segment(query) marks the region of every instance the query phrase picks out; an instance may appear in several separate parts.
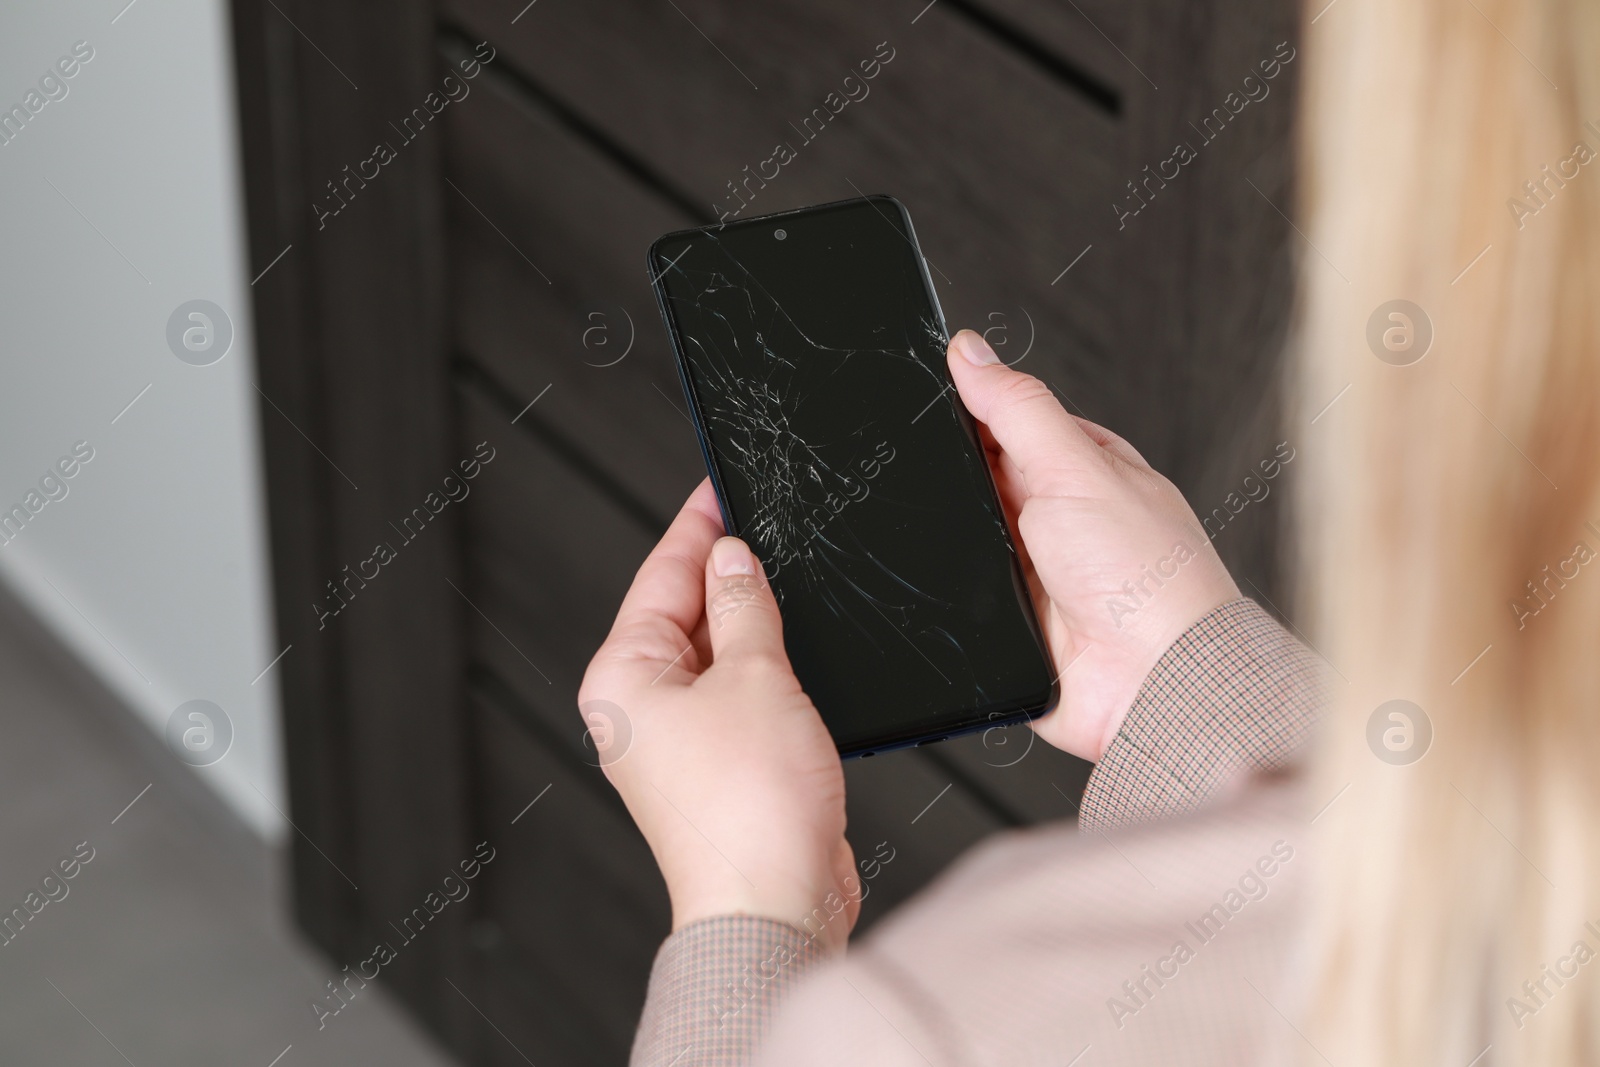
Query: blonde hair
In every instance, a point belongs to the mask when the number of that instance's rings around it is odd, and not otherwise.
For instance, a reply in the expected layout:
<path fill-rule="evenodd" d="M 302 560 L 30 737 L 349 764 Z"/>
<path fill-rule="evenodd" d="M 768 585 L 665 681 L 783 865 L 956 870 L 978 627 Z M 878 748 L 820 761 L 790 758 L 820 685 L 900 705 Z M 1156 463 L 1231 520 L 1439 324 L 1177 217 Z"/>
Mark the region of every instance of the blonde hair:
<path fill-rule="evenodd" d="M 1600 959 L 1576 961 L 1578 941 L 1600 955 L 1600 425 L 1600 8 L 1580 0 L 1340 0 L 1305 28 L 1306 78 L 1302 123 L 1303 308 L 1292 424 L 1305 441 L 1297 541 L 1306 550 L 1300 603 L 1311 639 L 1330 664 L 1334 698 L 1316 759 L 1312 811 L 1331 800 L 1313 826 L 1320 866 L 1311 904 L 1302 1050 L 1305 1063 L 1438 1065 L 1575 1064 L 1600 1060 Z M 1386 763 L 1368 735 L 1375 708 L 1394 698 L 1414 702 L 1432 723 L 1432 744 L 1416 763 Z M 1369 320 L 1391 300 L 1410 300 L 1427 316 L 1377 317 L 1398 347 L 1432 323 L 1426 355 L 1369 345 Z"/>

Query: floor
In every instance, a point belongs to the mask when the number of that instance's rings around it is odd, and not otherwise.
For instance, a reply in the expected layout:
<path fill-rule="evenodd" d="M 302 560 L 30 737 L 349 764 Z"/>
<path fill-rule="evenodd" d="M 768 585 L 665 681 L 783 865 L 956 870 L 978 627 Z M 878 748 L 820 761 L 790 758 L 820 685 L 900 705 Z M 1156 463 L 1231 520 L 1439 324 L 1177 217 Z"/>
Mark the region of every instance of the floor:
<path fill-rule="evenodd" d="M 454 1062 L 377 989 L 319 1029 L 309 1003 L 336 969 L 291 928 L 283 907 L 284 871 L 277 852 L 265 846 L 221 807 L 209 790 L 0 589 L 0 918 L 21 907 L 31 917 L 0 948 L 0 1063 L 22 1065 L 303 1067 L 352 1063 L 407 1067 L 448 1067 Z M 70 880 L 42 880 L 75 851 L 83 857 Z"/>

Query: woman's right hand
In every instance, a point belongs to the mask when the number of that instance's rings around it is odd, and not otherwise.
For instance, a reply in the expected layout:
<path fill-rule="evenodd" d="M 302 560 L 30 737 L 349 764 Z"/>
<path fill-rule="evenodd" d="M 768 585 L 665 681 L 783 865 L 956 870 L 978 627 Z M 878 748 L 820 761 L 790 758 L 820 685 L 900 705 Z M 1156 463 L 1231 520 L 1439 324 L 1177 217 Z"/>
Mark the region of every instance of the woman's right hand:
<path fill-rule="evenodd" d="M 951 340 L 948 355 L 949 368 L 964 405 L 979 422 L 1000 496 L 1016 533 L 1025 573 L 1061 680 L 1062 698 L 1056 710 L 1032 725 L 1052 745 L 1089 760 L 1098 760 L 1118 731 L 1143 682 L 1165 651 L 1190 627 L 1215 608 L 1241 596 L 1197 518 L 1175 486 L 1151 468 L 1130 444 L 1102 427 L 1067 413 L 1044 382 L 1005 366 L 979 334 L 964 329 Z"/>

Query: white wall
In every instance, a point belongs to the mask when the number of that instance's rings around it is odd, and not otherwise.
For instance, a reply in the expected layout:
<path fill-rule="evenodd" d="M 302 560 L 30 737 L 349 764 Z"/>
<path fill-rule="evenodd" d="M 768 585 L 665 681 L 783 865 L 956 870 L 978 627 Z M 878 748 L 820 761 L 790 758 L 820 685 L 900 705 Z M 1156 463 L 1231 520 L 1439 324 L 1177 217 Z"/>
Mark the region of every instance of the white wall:
<path fill-rule="evenodd" d="M 100 0 L 53 3 L 20 0 L 0 6 L 0 114 L 19 104 L 75 42 L 87 41 L 95 54 L 0 152 L 0 510 L 22 503 L 56 461 L 85 439 L 95 455 L 0 551 L 1 577 L 159 734 L 180 703 L 203 698 L 223 708 L 235 729 L 232 747 L 218 763 L 195 769 L 249 824 L 270 840 L 284 835 L 284 790 L 275 669 L 256 679 L 278 653 L 272 627 L 249 298 L 252 269 L 246 261 L 229 27 L 221 0 Z M 193 298 L 213 301 L 231 317 L 234 338 L 228 355 L 208 367 L 182 362 L 167 345 L 167 322 L 174 309 Z"/>

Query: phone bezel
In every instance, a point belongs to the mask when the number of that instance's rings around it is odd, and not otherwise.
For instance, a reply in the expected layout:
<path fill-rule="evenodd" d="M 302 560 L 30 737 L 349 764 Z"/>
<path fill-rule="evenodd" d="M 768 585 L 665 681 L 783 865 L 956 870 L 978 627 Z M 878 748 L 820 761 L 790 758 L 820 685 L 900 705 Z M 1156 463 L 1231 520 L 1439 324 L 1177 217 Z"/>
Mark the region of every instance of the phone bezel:
<path fill-rule="evenodd" d="M 651 244 L 647 254 L 647 274 L 657 299 L 691 418 L 727 533 L 739 537 L 739 527 L 729 506 L 688 359 L 663 281 L 666 272 L 660 250 L 664 243 L 713 237 L 725 230 L 767 226 L 784 219 L 802 217 L 859 203 L 888 205 L 898 214 L 941 335 L 948 345 L 949 331 L 907 208 L 896 198 L 887 194 L 870 194 L 711 226 L 689 228 L 664 234 Z M 847 746 L 836 745 L 842 759 L 863 758 L 885 751 L 927 744 L 979 731 L 1016 725 L 1049 715 L 1060 700 L 1060 675 L 1056 675 L 1039 699 L 1009 702 L 994 709 L 978 710 L 952 724 L 912 729 Z M 1006 530 L 1014 592 L 1047 670 L 1053 669 L 1053 660 L 1015 550 L 1015 536 L 1008 521 Z M 1005 514 L 975 421 L 959 401 L 954 405 L 970 446 L 979 458 L 989 494 L 998 513 Z"/>

